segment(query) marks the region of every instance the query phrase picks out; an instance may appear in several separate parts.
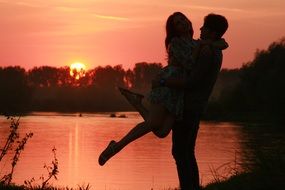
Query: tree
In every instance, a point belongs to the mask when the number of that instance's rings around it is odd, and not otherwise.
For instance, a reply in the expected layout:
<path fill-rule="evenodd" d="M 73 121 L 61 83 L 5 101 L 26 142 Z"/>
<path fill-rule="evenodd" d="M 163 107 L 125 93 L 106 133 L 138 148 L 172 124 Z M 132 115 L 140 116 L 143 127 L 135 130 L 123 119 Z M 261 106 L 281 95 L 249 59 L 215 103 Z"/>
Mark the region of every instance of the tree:
<path fill-rule="evenodd" d="M 233 106 L 241 110 L 256 112 L 265 112 L 271 114 L 283 112 L 284 114 L 285 100 L 285 77 L 284 73 L 285 65 L 285 37 L 279 41 L 272 43 L 267 50 L 258 51 L 256 52 L 254 60 L 244 65 L 240 70 L 240 74 L 241 80 L 239 84 L 233 94 L 231 102 Z"/>
<path fill-rule="evenodd" d="M 91 76 L 93 81 L 93 85 L 94 85 L 104 91 L 105 90 L 116 90 L 116 87 L 121 86 L 123 87 L 126 86 L 124 79 L 125 77 L 125 72 L 121 65 L 118 65 L 113 67 L 108 65 L 109 66 L 103 67 L 100 66 L 95 68 L 92 72 Z"/>
<path fill-rule="evenodd" d="M 160 72 L 162 68 L 162 64 L 158 63 L 150 63 L 142 62 L 140 63 L 136 63 L 134 68 L 133 71 L 133 76 L 129 76 L 130 83 L 133 89 L 137 91 L 145 92 L 150 90 L 152 79 Z"/>
<path fill-rule="evenodd" d="M 59 73 L 57 68 L 48 66 L 43 66 L 39 67 L 36 67 L 31 70 L 28 72 L 29 78 L 29 85 L 33 86 L 34 87 L 54 87 L 58 85 L 59 83 Z"/>
<path fill-rule="evenodd" d="M 14 67 L 10 66 L 11 67 L 1 68 L 0 71 L 0 87 L 1 91 L 0 96 L 0 103 L 1 107 L 0 110 L 3 112 L 20 112 L 26 110 L 28 105 L 29 105 L 30 89 L 28 88 L 27 81 L 27 77 L 26 73 L 24 69 L 18 66 Z"/>

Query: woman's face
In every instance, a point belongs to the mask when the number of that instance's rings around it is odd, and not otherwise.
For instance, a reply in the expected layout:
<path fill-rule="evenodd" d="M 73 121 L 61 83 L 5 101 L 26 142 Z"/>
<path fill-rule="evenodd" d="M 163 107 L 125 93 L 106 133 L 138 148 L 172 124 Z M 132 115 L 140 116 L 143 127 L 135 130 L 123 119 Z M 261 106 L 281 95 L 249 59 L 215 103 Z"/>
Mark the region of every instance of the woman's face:
<path fill-rule="evenodd" d="M 190 26 L 189 22 L 186 18 L 181 15 L 176 15 L 173 19 L 173 23 L 175 30 L 179 35 L 183 35 L 184 34 L 189 33 Z"/>

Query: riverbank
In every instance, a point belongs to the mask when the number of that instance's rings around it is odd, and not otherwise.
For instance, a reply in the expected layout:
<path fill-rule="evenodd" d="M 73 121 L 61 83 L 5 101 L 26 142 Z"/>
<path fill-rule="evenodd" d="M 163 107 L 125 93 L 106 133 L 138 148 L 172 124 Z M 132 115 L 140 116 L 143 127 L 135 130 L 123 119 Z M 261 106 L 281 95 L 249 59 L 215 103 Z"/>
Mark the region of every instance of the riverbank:
<path fill-rule="evenodd" d="M 217 178 L 214 182 L 209 184 L 202 189 L 205 190 L 277 190 L 285 188 L 285 145 L 285 132 L 284 127 L 280 126 L 266 125 L 261 126 L 257 125 L 253 126 L 254 125 L 244 128 L 244 129 L 247 134 L 251 134 L 249 137 L 253 140 L 252 145 L 245 145 L 251 147 L 251 151 L 243 155 L 250 161 L 243 163 L 244 172 L 238 172 L 229 178 L 225 180 Z M 251 135 L 255 134 L 250 132 L 257 129 L 253 128 L 258 128 L 259 135 Z M 269 137 L 267 134 L 269 128 L 272 135 Z"/>
<path fill-rule="evenodd" d="M 204 186 L 203 190 L 275 190 L 284 189 L 285 185 L 285 173 L 284 175 L 285 163 L 283 159 L 283 162 L 279 162 L 263 163 L 268 167 L 259 168 L 249 172 L 242 173 L 235 175 L 224 181 L 219 181 L 209 184 L 205 187 Z M 275 166 L 270 166 L 271 164 Z"/>

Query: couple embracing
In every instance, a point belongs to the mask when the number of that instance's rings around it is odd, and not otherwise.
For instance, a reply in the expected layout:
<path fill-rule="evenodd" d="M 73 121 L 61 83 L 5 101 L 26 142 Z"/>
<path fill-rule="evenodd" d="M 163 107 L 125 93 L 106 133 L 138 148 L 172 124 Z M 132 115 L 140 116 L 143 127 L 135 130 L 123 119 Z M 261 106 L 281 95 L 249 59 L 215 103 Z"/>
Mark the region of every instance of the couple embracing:
<path fill-rule="evenodd" d="M 205 17 L 203 25 L 200 29 L 200 40 L 193 39 L 193 29 L 191 21 L 181 12 L 176 12 L 168 17 L 166 24 L 166 32 L 165 45 L 167 53 L 168 65 L 164 67 L 156 78 L 152 81 L 152 89 L 148 96 L 148 101 L 151 103 L 149 109 L 145 108 L 141 101 L 144 96 L 119 87 L 120 92 L 141 115 L 145 121 L 138 124 L 126 134 L 123 138 L 118 141 L 112 140 L 106 148 L 101 154 L 98 161 L 100 165 L 104 165 L 108 160 L 122 150 L 126 145 L 152 131 L 157 137 L 162 138 L 166 137 L 172 129 L 172 154 L 176 162 L 177 169 L 181 190 L 199 190 L 199 176 L 198 167 L 195 156 L 195 143 L 199 127 L 200 120 L 206 106 L 221 67 L 222 61 L 222 50 L 229 46 L 222 37 L 228 28 L 228 22 L 224 16 L 215 14 L 210 14 Z"/>

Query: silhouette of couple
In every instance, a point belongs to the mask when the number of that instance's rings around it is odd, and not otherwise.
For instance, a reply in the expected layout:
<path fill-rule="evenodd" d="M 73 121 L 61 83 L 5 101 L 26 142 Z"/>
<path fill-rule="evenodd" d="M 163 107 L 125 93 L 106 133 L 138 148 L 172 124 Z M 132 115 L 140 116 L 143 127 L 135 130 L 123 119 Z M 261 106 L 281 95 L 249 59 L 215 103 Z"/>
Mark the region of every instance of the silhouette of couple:
<path fill-rule="evenodd" d="M 199 190 L 199 175 L 198 168 L 195 156 L 195 143 L 199 126 L 200 118 L 204 111 L 221 67 L 222 61 L 222 50 L 229 46 L 222 37 L 228 28 L 228 24 L 225 17 L 217 14 L 210 14 L 205 17 L 203 25 L 200 29 L 200 40 L 193 39 L 193 30 L 191 21 L 181 12 L 176 12 L 168 17 L 166 24 L 166 32 L 165 45 L 167 53 L 168 65 L 164 67 L 152 83 L 152 89 L 147 98 L 150 103 L 150 109 L 146 109 L 142 103 L 143 95 L 135 93 L 123 88 L 119 88 L 120 92 L 141 115 L 145 121 L 138 124 L 125 135 L 121 140 L 117 141 L 112 140 L 106 148 L 101 154 L 98 161 L 100 165 L 104 165 L 108 160 L 122 150 L 126 145 L 152 131 L 157 137 L 162 138 L 166 137 L 172 129 L 172 154 L 176 162 L 180 186 L 181 190 Z"/>

